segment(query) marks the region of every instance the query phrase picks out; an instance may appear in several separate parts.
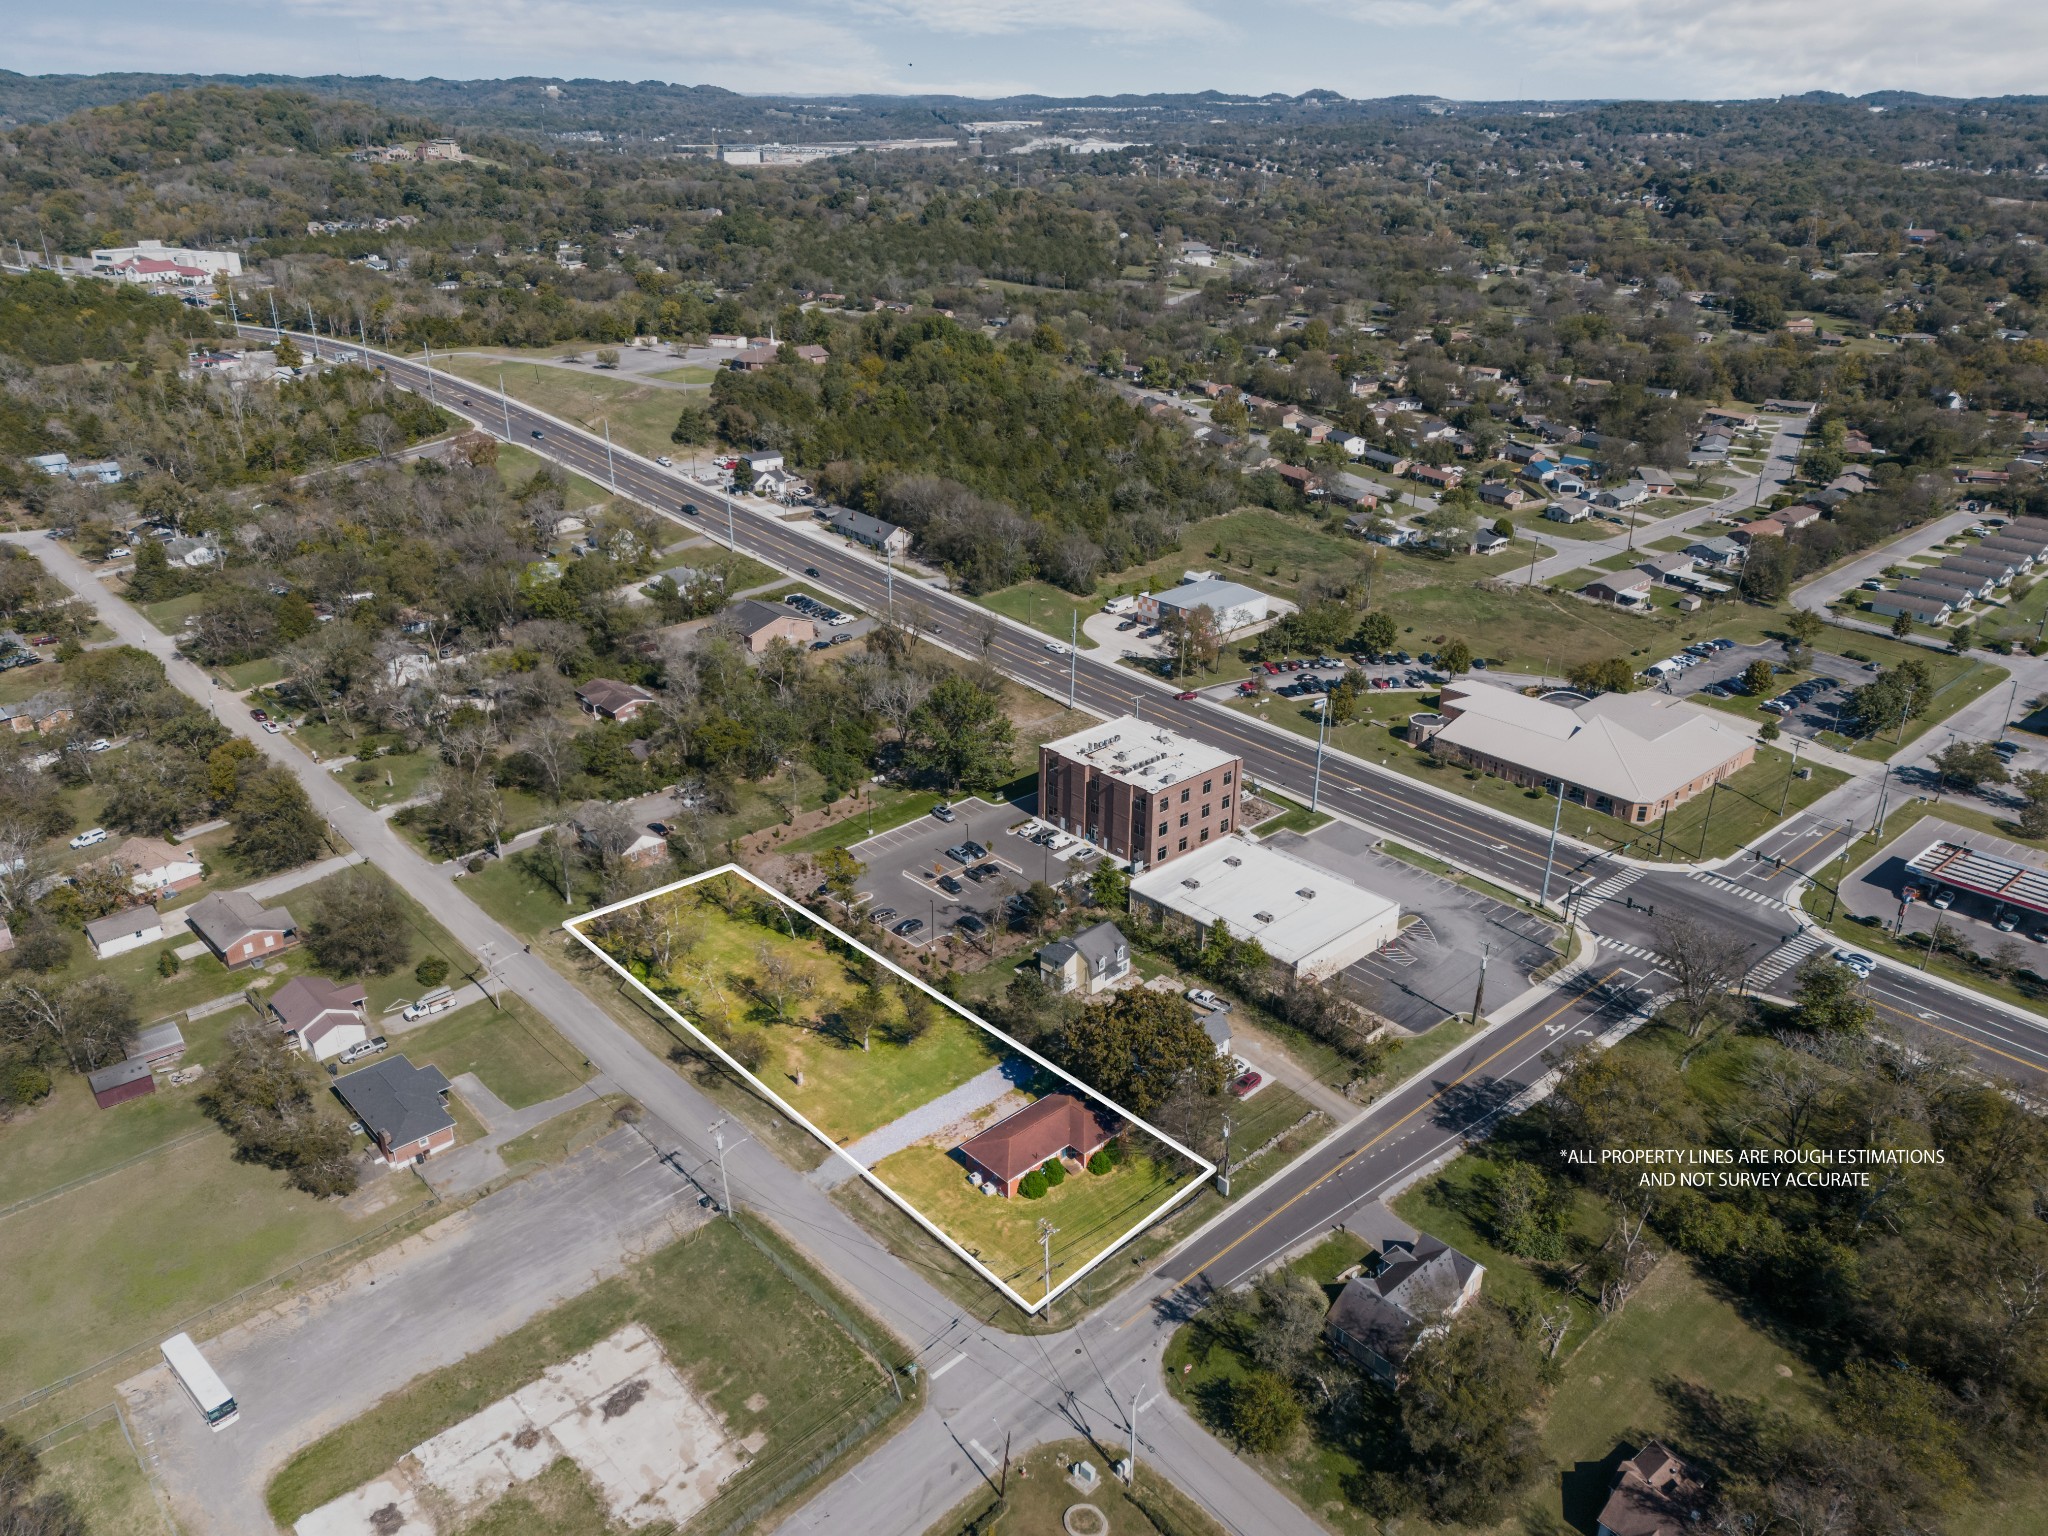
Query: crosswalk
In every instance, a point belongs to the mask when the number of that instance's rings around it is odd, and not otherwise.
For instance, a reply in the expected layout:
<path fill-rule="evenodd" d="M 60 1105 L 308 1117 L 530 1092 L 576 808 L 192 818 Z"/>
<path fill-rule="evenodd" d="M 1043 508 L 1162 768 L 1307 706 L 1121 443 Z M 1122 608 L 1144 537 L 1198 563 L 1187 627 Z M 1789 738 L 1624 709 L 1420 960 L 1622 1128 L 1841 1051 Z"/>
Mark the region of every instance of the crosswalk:
<path fill-rule="evenodd" d="M 1660 957 L 1653 951 L 1641 946 L 1623 942 L 1604 936 L 1598 936 L 1598 943 L 1602 952 L 1611 951 L 1655 963 L 1661 963 Z"/>
<path fill-rule="evenodd" d="M 1688 872 L 1688 879 L 1711 885 L 1747 900 L 1782 910 L 1789 910 L 1786 903 L 1775 897 L 1748 887 L 1714 872 L 1696 870 Z"/>
<path fill-rule="evenodd" d="M 1826 936 L 1816 931 L 1808 930 L 1774 950 L 1755 965 L 1748 974 L 1747 983 L 1751 988 L 1761 988 L 1769 985 L 1800 966 L 1827 943 Z"/>
<path fill-rule="evenodd" d="M 1620 895 L 1643 877 L 1643 869 L 1633 866 L 1626 866 L 1619 871 L 1587 889 L 1578 899 L 1578 905 L 1581 911 L 1597 903 L 1611 900 Z"/>

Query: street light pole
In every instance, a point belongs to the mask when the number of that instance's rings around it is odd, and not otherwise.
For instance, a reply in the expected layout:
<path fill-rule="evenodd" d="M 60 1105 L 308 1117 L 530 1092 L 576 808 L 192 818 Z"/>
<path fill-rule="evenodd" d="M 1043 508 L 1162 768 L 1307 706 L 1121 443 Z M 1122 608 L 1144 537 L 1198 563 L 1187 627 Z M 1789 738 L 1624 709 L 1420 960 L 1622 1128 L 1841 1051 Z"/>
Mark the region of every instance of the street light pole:
<path fill-rule="evenodd" d="M 1321 699 L 1323 707 L 1319 715 L 1319 726 L 1312 792 L 1311 807 L 1312 814 L 1319 811 L 1320 782 L 1322 775 L 1323 759 L 1329 713 L 1326 699 Z"/>
<path fill-rule="evenodd" d="M 1044 1292 L 1048 1298 L 1051 1290 L 1051 1262 L 1050 1251 L 1052 1238 L 1060 1230 L 1042 1217 L 1038 1225 L 1038 1239 L 1041 1243 L 1044 1255 Z"/>
<path fill-rule="evenodd" d="M 1477 1026 L 1483 1007 L 1486 974 L 1490 953 L 1490 942 L 1482 947 L 1482 959 L 1479 971 L 1471 1019 L 1472 1026 Z"/>
<path fill-rule="evenodd" d="M 501 405 L 503 417 L 505 439 L 509 445 L 512 439 L 512 433 L 509 416 L 509 396 L 506 389 L 503 369 L 499 370 Z"/>
<path fill-rule="evenodd" d="M 725 1162 L 726 1147 L 723 1136 L 723 1128 L 729 1122 L 721 1118 L 709 1128 L 714 1140 L 721 1183 L 721 1201 L 724 1213 L 731 1219 L 735 1219 L 730 1194 Z"/>
<path fill-rule="evenodd" d="M 1547 908 L 1548 898 L 1561 823 L 1562 808 L 1564 803 L 1564 785 L 1560 778 L 1556 781 L 1558 798 L 1546 857 L 1543 882 L 1538 905 Z"/>
<path fill-rule="evenodd" d="M 1070 671 L 1068 709 L 1072 710 L 1075 706 L 1077 682 L 1078 644 L 1078 609 L 1070 612 L 1070 638 L 1069 653 Z"/>
<path fill-rule="evenodd" d="M 607 455 L 608 477 L 612 489 L 616 494 L 617 488 L 616 475 L 612 444 L 609 432 L 608 416 L 602 422 L 604 431 Z"/>
<path fill-rule="evenodd" d="M 1781 796 L 1781 804 L 1778 816 L 1781 821 L 1784 817 L 1789 800 L 1789 788 L 1797 770 L 1797 758 L 1800 742 L 1796 736 L 1792 740 L 1791 761 L 1788 767 L 1788 773 Z"/>

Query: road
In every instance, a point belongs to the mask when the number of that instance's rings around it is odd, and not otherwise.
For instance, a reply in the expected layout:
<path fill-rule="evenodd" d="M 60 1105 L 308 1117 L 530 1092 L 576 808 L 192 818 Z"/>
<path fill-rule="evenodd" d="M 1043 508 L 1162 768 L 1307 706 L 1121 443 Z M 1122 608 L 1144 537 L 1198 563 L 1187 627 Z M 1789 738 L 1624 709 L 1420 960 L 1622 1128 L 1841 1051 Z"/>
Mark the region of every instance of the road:
<path fill-rule="evenodd" d="M 790 525 L 750 502 L 712 490 L 533 408 L 405 359 L 376 353 L 395 382 L 433 393 L 444 407 L 520 444 L 693 528 L 726 538 L 739 550 L 794 574 L 816 568 L 821 589 L 878 615 L 913 600 L 931 619 L 924 632 L 964 654 L 983 654 L 1009 677 L 1105 717 L 1132 711 L 1240 755 L 1253 778 L 1307 801 L 1319 782 L 1321 808 L 1531 897 L 1628 881 L 1627 901 L 1598 902 L 1584 918 L 1593 933 L 1629 954 L 1647 953 L 1657 941 L 1653 909 L 1709 916 L 1756 945 L 1760 964 L 1801 925 L 1776 889 L 1776 910 L 1694 872 L 1649 866 L 1561 839 L 1553 862 L 1547 832 L 1336 751 L 1325 754 L 1318 774 L 1315 744 L 1204 700 L 1182 704 L 1163 681 L 1066 648 L 927 581 L 901 581 L 869 555 L 808 521 Z M 2005 1048 L 2015 1019 L 2011 1008 L 1884 962 L 1903 1031 L 1962 1042 L 1983 1069 L 2036 1084 L 2045 1066 Z M 1784 458 L 1787 427 L 1775 438 L 1766 474 Z M 2048 1021 L 2022 1024 L 2048 1050 Z M 1728 864 L 1746 868 L 1750 856 L 1738 853 Z"/>

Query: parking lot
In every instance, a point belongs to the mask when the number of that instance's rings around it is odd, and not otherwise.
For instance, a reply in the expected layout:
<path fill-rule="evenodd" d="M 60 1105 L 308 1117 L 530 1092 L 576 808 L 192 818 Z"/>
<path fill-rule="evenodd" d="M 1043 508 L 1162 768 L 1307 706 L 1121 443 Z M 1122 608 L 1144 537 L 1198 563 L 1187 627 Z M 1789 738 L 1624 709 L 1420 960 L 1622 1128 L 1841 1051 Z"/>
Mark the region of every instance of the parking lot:
<path fill-rule="evenodd" d="M 1867 666 L 1844 657 L 1822 652 L 1809 652 L 1804 671 L 1824 680 L 1813 685 L 1798 685 L 1804 697 L 1792 701 L 1792 709 L 1776 717 L 1782 730 L 1809 738 L 1822 731 L 1839 731 L 1842 721 L 1848 718 L 1848 693 L 1871 679 Z M 1783 649 L 1773 642 L 1732 646 L 1686 670 L 1669 677 L 1655 685 L 1678 696 L 1695 695 L 1710 687 L 1721 687 L 1732 697 L 1745 697 L 1738 681 L 1746 669 L 1759 659 L 1778 666 L 1784 659 Z M 1787 678 L 1783 686 L 1793 686 Z"/>
<path fill-rule="evenodd" d="M 1221 699 L 1263 693 L 1294 697 L 1330 691 L 1348 674 L 1355 676 L 1374 693 L 1403 690 L 1424 691 L 1440 686 L 1443 679 L 1418 659 L 1363 662 L 1323 656 L 1252 664 L 1251 677 L 1206 687 L 1201 690 L 1208 698 Z M 1255 679 L 1256 688 L 1246 685 Z"/>
<path fill-rule="evenodd" d="M 963 917 L 997 928 L 1007 899 L 1040 878 L 1051 884 L 1094 867 L 1095 852 L 1077 841 L 1057 852 L 1009 830 L 1033 819 L 1023 806 L 971 798 L 951 803 L 954 819 L 949 822 L 929 814 L 851 847 L 848 851 L 868 867 L 856 894 L 856 907 L 892 933 L 900 924 L 915 921 L 921 926 L 897 937 L 921 946 L 955 929 Z M 955 852 L 982 851 L 963 860 Z"/>
<path fill-rule="evenodd" d="M 1527 990 L 1532 973 L 1551 959 L 1555 926 L 1518 908 L 1381 852 L 1372 834 L 1344 823 L 1333 823 L 1312 834 L 1283 833 L 1272 838 L 1272 845 L 1399 903 L 1405 916 L 1415 916 L 1392 945 L 1346 969 L 1343 975 L 1373 1009 L 1406 1030 L 1419 1033 L 1472 1006 L 1484 954 L 1489 1004 L 1498 1005 Z"/>

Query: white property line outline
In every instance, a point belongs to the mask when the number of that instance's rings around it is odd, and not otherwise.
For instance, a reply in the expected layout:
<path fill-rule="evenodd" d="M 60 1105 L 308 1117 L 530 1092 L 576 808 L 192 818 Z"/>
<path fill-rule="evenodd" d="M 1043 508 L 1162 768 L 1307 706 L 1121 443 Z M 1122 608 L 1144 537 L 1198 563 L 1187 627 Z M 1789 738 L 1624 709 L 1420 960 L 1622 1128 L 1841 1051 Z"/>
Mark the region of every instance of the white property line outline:
<path fill-rule="evenodd" d="M 678 1024 L 777 1109 L 847 1163 L 853 1171 L 1028 1315 L 1040 1312 L 1147 1227 L 1196 1194 L 1216 1172 L 1216 1166 L 1100 1092 L 1018 1042 L 962 1005 L 733 862 L 565 920 L 561 926 L 605 965 Z M 581 931 L 579 925 L 724 875 L 736 875 L 784 907 L 847 944 L 999 1041 L 1009 1049 L 1070 1084 L 1194 1164 L 1199 1172 L 1186 1185 L 1108 1244 L 1100 1252 L 1035 1303 L 1030 1302 L 869 1169 Z"/>

